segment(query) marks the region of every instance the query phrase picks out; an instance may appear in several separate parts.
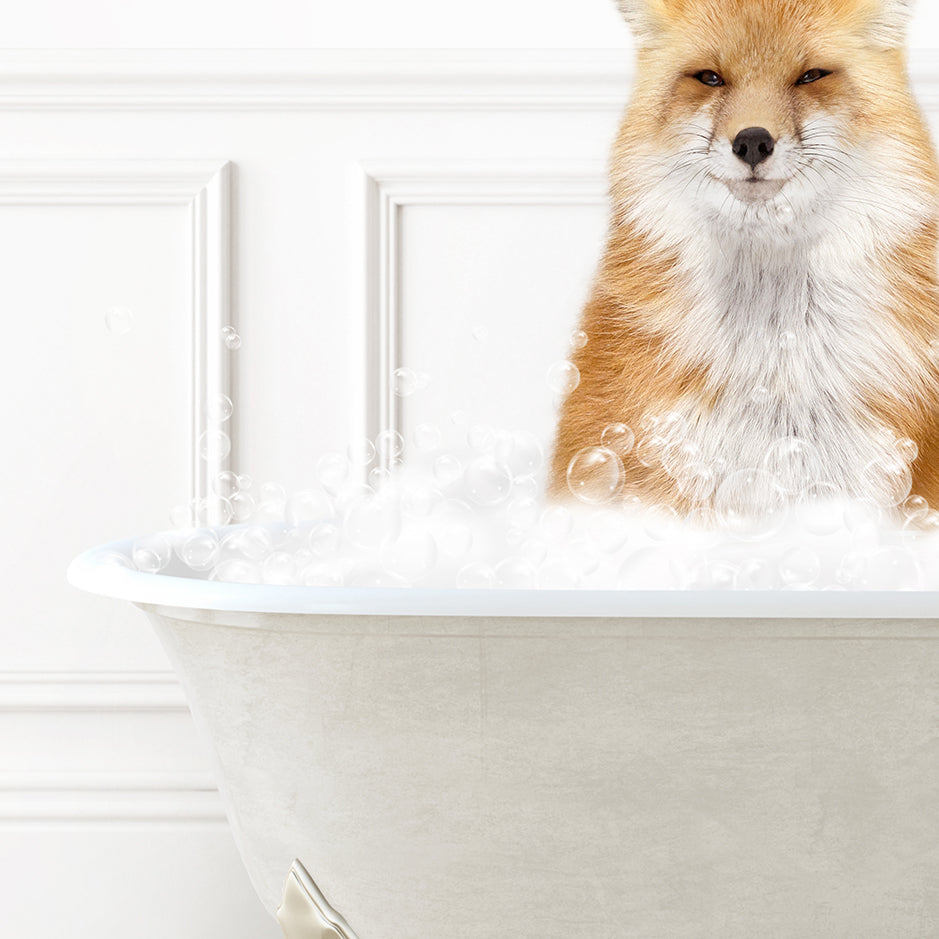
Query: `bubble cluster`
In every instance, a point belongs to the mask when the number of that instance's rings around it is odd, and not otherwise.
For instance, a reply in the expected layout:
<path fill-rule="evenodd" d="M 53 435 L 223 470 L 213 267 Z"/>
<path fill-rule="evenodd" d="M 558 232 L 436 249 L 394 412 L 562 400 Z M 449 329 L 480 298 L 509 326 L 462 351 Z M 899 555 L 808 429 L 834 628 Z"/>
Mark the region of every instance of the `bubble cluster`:
<path fill-rule="evenodd" d="M 113 335 L 118 336 L 126 335 L 133 329 L 134 323 L 134 317 L 132 311 L 125 307 L 115 306 L 108 309 L 105 314 L 105 324 L 107 331 Z"/>
<path fill-rule="evenodd" d="M 394 429 L 320 457 L 307 487 L 288 493 L 283 485 L 226 470 L 212 479 L 210 496 L 173 509 L 174 532 L 136 540 L 129 554 L 113 561 L 138 570 L 231 582 L 319 587 L 442 587 L 462 589 L 773 590 L 899 590 L 935 588 L 939 566 L 939 512 L 895 482 L 915 454 L 903 437 L 883 436 L 883 465 L 870 471 L 877 484 L 864 497 L 850 499 L 832 483 L 813 479 L 818 455 L 806 441 L 781 437 L 755 466 L 740 470 L 714 464 L 690 436 L 687 422 L 677 413 L 643 417 L 639 444 L 628 424 L 608 424 L 596 444 L 575 454 L 567 468 L 568 500 L 544 498 L 545 450 L 532 434 L 459 421 L 444 429 L 428 424 L 417 425 L 408 441 Z M 691 507 L 681 515 L 668 505 L 646 505 L 628 488 L 626 464 L 639 453 L 686 494 Z"/>
<path fill-rule="evenodd" d="M 232 325 L 227 325 L 221 328 L 221 335 L 222 341 L 226 348 L 230 350 L 236 350 L 240 348 L 242 344 L 242 340 L 236 329 Z"/>

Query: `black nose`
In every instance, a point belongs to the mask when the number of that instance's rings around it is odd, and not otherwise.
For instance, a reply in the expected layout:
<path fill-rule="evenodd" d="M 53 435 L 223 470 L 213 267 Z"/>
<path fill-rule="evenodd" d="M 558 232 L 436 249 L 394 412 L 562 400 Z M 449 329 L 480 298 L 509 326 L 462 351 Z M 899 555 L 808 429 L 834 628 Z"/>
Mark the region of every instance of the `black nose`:
<path fill-rule="evenodd" d="M 764 161 L 773 153 L 775 144 L 774 138 L 766 129 L 759 127 L 751 127 L 740 131 L 733 142 L 732 147 L 734 154 L 743 161 L 753 167 Z"/>

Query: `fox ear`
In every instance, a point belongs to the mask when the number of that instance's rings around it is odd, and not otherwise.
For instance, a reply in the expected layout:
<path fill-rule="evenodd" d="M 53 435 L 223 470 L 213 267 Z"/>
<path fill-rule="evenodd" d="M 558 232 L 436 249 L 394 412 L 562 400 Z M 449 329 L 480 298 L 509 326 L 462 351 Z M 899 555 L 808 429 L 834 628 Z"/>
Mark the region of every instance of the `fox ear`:
<path fill-rule="evenodd" d="M 870 28 L 872 38 L 878 45 L 889 48 L 901 47 L 905 44 L 907 28 L 912 12 L 913 0 L 875 0 L 874 4 L 873 17 Z"/>
<path fill-rule="evenodd" d="M 652 0 L 615 0 L 618 8 L 640 44 L 644 44 L 653 38 L 659 31 L 659 22 L 655 11 L 656 3 Z"/>

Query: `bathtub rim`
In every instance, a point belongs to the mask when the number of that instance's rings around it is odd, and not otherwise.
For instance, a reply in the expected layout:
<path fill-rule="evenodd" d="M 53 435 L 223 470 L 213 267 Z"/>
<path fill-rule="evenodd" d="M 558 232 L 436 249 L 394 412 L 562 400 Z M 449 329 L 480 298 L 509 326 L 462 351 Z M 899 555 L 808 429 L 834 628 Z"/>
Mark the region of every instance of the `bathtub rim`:
<path fill-rule="evenodd" d="M 72 586 L 93 594 L 159 607 L 251 613 L 456 617 L 680 619 L 736 619 L 939 620 L 939 591 L 685 591 L 545 590 L 319 587 L 221 583 L 195 578 L 140 572 L 105 561 L 116 553 L 128 555 L 136 537 L 103 544 L 83 552 L 70 563 L 66 576 Z"/>

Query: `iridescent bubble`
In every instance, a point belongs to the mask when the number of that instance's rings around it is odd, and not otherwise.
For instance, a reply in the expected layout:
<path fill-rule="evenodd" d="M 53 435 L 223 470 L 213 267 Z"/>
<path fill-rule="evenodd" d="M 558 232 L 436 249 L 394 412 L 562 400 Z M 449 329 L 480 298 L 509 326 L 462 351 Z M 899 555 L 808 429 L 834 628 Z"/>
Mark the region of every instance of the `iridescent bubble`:
<path fill-rule="evenodd" d="M 557 362 L 550 366 L 547 373 L 547 381 L 549 389 L 557 395 L 563 396 L 569 394 L 577 388 L 580 382 L 580 370 L 572 363 L 566 360 Z"/>
<path fill-rule="evenodd" d="M 164 536 L 158 534 L 138 539 L 132 544 L 131 558 L 137 570 L 146 573 L 157 573 L 165 568 L 169 563 L 172 553 L 172 548 L 168 539 Z"/>
<path fill-rule="evenodd" d="M 786 503 L 774 475 L 766 470 L 749 468 L 731 474 L 719 486 L 714 499 L 714 508 L 721 526 L 734 535 L 745 540 L 752 540 L 769 536 L 778 529 L 785 517 Z"/>
<path fill-rule="evenodd" d="M 132 330 L 134 323 L 134 317 L 132 312 L 127 308 L 119 306 L 115 306 L 108 309 L 105 314 L 105 324 L 108 332 L 114 335 L 125 335 Z"/>
<path fill-rule="evenodd" d="M 464 479 L 469 499 L 477 505 L 485 507 L 497 505 L 505 501 L 511 492 L 512 484 L 512 473 L 508 467 L 487 453 L 475 459 L 468 466 L 464 475 Z"/>
<path fill-rule="evenodd" d="M 405 367 L 399 367 L 394 372 L 393 376 L 395 394 L 400 397 L 407 397 L 413 394 L 418 390 L 419 382 L 418 376 L 412 369 Z"/>
<path fill-rule="evenodd" d="M 622 486 L 624 475 L 624 470 L 622 462 L 615 452 L 605 447 L 590 447 L 579 451 L 570 461 L 567 471 L 567 483 L 571 494 L 584 503 L 595 505 L 607 503 L 613 500 Z"/>
<path fill-rule="evenodd" d="M 203 433 L 200 437 L 199 442 L 200 454 L 203 460 L 218 460 L 223 459 L 231 453 L 231 438 L 222 431 L 214 431 L 210 430 Z"/>
<path fill-rule="evenodd" d="M 417 425 L 413 431 L 412 438 L 417 451 L 424 454 L 432 452 L 436 450 L 440 447 L 442 435 L 440 429 L 436 425 L 426 422 Z"/>
<path fill-rule="evenodd" d="M 458 573 L 456 579 L 456 586 L 461 589 L 490 589 L 496 586 L 496 577 L 494 569 L 483 562 L 472 562 L 461 569 Z"/>
<path fill-rule="evenodd" d="M 220 544 L 217 534 L 212 529 L 197 529 L 186 536 L 179 545 L 177 552 L 180 558 L 187 566 L 196 571 L 206 571 L 214 565 L 219 554 Z"/>
<path fill-rule="evenodd" d="M 228 396 L 222 393 L 218 393 L 210 397 L 206 405 L 206 411 L 207 417 L 211 420 L 223 423 L 230 419 L 233 413 L 233 402 Z"/>
<path fill-rule="evenodd" d="M 627 454 L 633 450 L 635 443 L 635 435 L 628 425 L 621 423 L 613 423 L 604 429 L 601 436 L 601 445 L 618 455 L 621 459 Z"/>
<path fill-rule="evenodd" d="M 286 504 L 285 516 L 288 524 L 295 527 L 302 525 L 329 519 L 333 516 L 333 506 L 330 498 L 325 491 L 318 489 L 305 489 L 291 495 Z"/>
<path fill-rule="evenodd" d="M 433 472 L 436 480 L 440 486 L 446 488 L 460 479 L 463 473 L 462 463 L 456 457 L 449 454 L 443 454 L 434 461 Z"/>
<path fill-rule="evenodd" d="M 775 476 L 777 485 L 789 494 L 800 493 L 823 473 L 822 461 L 817 448 L 812 444 L 795 436 L 776 439 L 770 446 L 764 458 L 763 468 Z"/>
<path fill-rule="evenodd" d="M 400 461 L 404 453 L 405 443 L 403 436 L 397 431 L 393 429 L 385 429 L 379 433 L 376 439 L 376 448 L 380 461 L 386 465 L 390 465 Z"/>
<path fill-rule="evenodd" d="M 242 344 L 242 339 L 234 327 L 229 324 L 221 328 L 221 335 L 223 343 L 228 350 L 236 350 L 240 348 Z"/>
<path fill-rule="evenodd" d="M 802 546 L 792 548 L 785 553 L 780 560 L 780 574 L 784 583 L 789 586 L 803 588 L 813 585 L 817 580 L 821 571 L 821 561 L 815 552 Z"/>
<path fill-rule="evenodd" d="M 584 331 L 579 329 L 572 332 L 570 339 L 571 348 L 576 351 L 583 349 L 588 344 L 588 334 Z"/>
<path fill-rule="evenodd" d="M 316 479 L 328 492 L 334 495 L 340 491 L 349 477 L 349 460 L 343 455 L 336 452 L 330 452 L 323 455 L 317 462 L 315 470 Z"/>

